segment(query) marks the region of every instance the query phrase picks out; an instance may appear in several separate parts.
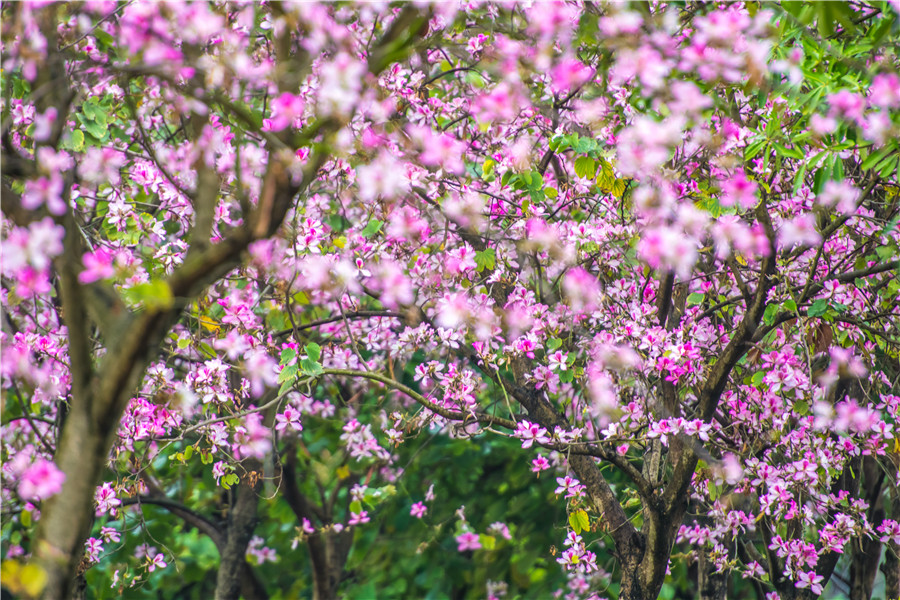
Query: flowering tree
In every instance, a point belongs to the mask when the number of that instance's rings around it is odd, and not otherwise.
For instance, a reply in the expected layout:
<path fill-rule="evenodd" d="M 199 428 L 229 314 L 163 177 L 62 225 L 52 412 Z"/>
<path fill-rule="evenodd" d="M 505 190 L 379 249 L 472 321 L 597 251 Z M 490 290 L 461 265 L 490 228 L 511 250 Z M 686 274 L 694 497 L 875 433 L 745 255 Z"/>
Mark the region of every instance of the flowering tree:
<path fill-rule="evenodd" d="M 386 583 L 373 565 L 410 531 L 421 536 L 419 550 L 447 562 L 456 595 L 540 594 L 555 576 L 526 555 L 538 539 L 546 564 L 562 570 L 570 597 L 723 597 L 729 586 L 763 598 L 813 598 L 828 586 L 853 598 L 900 596 L 900 447 L 893 432 L 900 409 L 898 262 L 900 88 L 897 3 L 702 4 L 366 5 L 98 2 L 71 4 L 27 3 L 3 6 L 2 205 L 4 586 L 25 597 L 142 593 L 195 585 L 194 597 L 263 598 L 280 593 L 330 598 L 360 582 L 355 595 L 424 595 L 433 582 Z M 308 551 L 308 578 L 281 579 L 272 562 L 300 561 L 299 544 Z M 481 458 L 461 459 L 473 443 L 488 449 Z M 499 474 L 455 487 L 472 472 Z M 482 493 L 509 499 L 500 513 Z"/>

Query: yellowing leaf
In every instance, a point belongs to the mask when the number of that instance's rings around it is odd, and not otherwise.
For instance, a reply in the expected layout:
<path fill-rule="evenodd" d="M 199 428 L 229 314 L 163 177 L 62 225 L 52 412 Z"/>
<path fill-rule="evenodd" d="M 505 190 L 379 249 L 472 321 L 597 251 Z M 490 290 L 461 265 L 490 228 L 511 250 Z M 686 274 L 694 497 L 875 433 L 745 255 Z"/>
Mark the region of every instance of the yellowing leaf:
<path fill-rule="evenodd" d="M 18 594 L 26 598 L 37 598 L 47 585 L 47 573 L 39 566 L 35 564 L 22 564 L 14 560 L 6 560 L 0 566 L 0 575 L 6 588 L 14 594 Z"/>
<path fill-rule="evenodd" d="M 349 477 L 350 473 L 349 469 L 346 465 L 342 465 L 336 469 L 336 473 L 339 479 L 343 480 Z"/>
<path fill-rule="evenodd" d="M 215 320 L 209 317 L 201 315 L 198 318 L 199 323 L 204 326 L 208 330 L 214 332 L 218 332 L 220 328 L 219 323 Z"/>
<path fill-rule="evenodd" d="M 569 523 L 572 529 L 576 534 L 580 534 L 581 532 L 589 529 L 589 518 L 587 512 L 582 509 L 569 513 Z"/>

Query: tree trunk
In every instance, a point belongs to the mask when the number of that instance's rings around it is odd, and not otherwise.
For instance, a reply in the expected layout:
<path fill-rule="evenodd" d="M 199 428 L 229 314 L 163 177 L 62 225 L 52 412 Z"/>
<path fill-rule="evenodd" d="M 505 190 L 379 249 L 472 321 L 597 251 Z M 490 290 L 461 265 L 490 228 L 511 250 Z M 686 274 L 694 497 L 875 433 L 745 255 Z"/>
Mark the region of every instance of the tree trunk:
<path fill-rule="evenodd" d="M 725 572 L 715 572 L 715 564 L 710 561 L 706 552 L 701 549 L 699 556 L 698 574 L 699 596 L 700 600 L 725 600 L 727 587 L 727 578 Z"/>
<path fill-rule="evenodd" d="M 252 574 L 247 567 L 246 556 L 247 549 L 257 523 L 258 488 L 260 483 L 260 463 L 256 460 L 245 460 L 243 464 L 248 472 L 239 485 L 233 488 L 233 498 L 229 508 L 225 543 L 220 552 L 220 562 L 217 577 L 215 600 L 238 600 L 244 591 L 244 597 L 251 597 L 245 592 L 253 592 L 255 596 L 258 591 L 252 584 Z"/>
<path fill-rule="evenodd" d="M 881 543 L 878 537 L 861 536 L 857 543 L 852 543 L 850 574 L 850 600 L 869 600 L 872 596 L 876 576 L 881 554 Z M 873 527 L 877 527 L 883 522 L 885 515 L 882 491 L 884 473 L 879 465 L 870 455 L 863 459 L 863 474 L 864 478 L 863 487 L 861 491 L 869 505 L 869 511 L 868 518 Z"/>
<path fill-rule="evenodd" d="M 313 569 L 314 588 L 313 593 L 313 600 L 334 600 L 338 598 L 338 591 L 346 561 L 352 544 L 353 530 L 348 528 L 338 533 L 331 529 L 327 529 L 311 535 L 308 540 L 308 546 Z"/>
<path fill-rule="evenodd" d="M 900 544 L 894 542 L 890 540 L 885 544 L 885 557 L 881 569 L 885 577 L 885 597 L 889 600 L 895 600 L 900 599 Z M 891 518 L 895 520 L 900 520 L 900 491 L 895 488 L 890 490 L 891 500 Z M 891 459 L 891 463 L 895 468 L 899 461 L 895 453 Z"/>
<path fill-rule="evenodd" d="M 92 529 L 94 510 L 93 503 L 96 486 L 100 479 L 107 462 L 108 445 L 102 435 L 96 431 L 87 412 L 75 405 L 68 414 L 67 419 L 55 458 L 58 467 L 66 476 L 61 492 L 45 501 L 41 507 L 42 516 L 39 522 L 37 537 L 39 542 L 34 549 L 35 557 L 47 576 L 47 583 L 42 597 L 48 600 L 67 600 L 73 595 L 76 572 L 84 554 L 83 544 Z"/>

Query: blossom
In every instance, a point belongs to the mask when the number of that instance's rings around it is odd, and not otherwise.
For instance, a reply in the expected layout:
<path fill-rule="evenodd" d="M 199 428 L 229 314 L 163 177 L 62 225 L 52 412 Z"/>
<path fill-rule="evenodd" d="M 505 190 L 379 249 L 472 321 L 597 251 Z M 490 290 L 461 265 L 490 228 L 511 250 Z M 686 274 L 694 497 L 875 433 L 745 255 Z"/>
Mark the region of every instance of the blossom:
<path fill-rule="evenodd" d="M 115 274 L 113 266 L 114 256 L 102 248 L 99 248 L 93 252 L 87 253 L 83 255 L 83 264 L 85 268 L 78 275 L 79 283 L 86 284 L 102 279 L 112 278 Z"/>
<path fill-rule="evenodd" d="M 556 351 L 548 356 L 548 365 L 551 369 L 559 371 L 566 371 L 568 368 L 568 354 L 561 351 Z"/>
<path fill-rule="evenodd" d="M 546 429 L 528 421 L 521 421 L 517 424 L 517 428 L 514 433 L 515 437 L 519 438 L 523 440 L 522 445 L 523 448 L 530 448 L 535 441 L 541 444 L 550 442 L 550 438 Z"/>
<path fill-rule="evenodd" d="M 87 557 L 90 562 L 98 562 L 100 553 L 104 550 L 101 540 L 91 537 L 85 542 L 85 550 Z"/>
<path fill-rule="evenodd" d="M 303 427 L 300 420 L 300 412 L 291 406 L 287 406 L 283 412 L 276 414 L 276 431 L 283 432 L 289 428 L 293 431 L 299 432 L 303 430 Z"/>
<path fill-rule="evenodd" d="M 540 455 L 532 460 L 532 472 L 539 473 L 550 468 L 550 463 L 544 456 Z"/>
<path fill-rule="evenodd" d="M 108 513 L 115 516 L 117 507 L 121 505 L 121 501 L 116 497 L 116 493 L 111 483 L 107 482 L 97 489 L 95 493 L 95 501 L 97 504 L 96 515 L 99 516 Z"/>
<path fill-rule="evenodd" d="M 567 497 L 578 495 L 583 487 L 578 480 L 570 476 L 566 475 L 567 476 L 556 478 L 558 486 L 555 491 L 555 494 L 565 493 Z"/>
<path fill-rule="evenodd" d="M 355 526 L 366 523 L 370 521 L 367 511 L 362 510 L 358 513 L 351 513 L 351 516 L 348 522 L 348 526 Z"/>
<path fill-rule="evenodd" d="M 810 588 L 813 594 L 817 595 L 822 593 L 824 588 L 821 583 L 824 579 L 823 577 L 816 574 L 815 571 L 810 571 L 806 572 L 801 572 L 797 574 L 798 579 L 795 585 L 798 588 Z"/>
<path fill-rule="evenodd" d="M 168 566 L 165 561 L 162 553 L 157 553 L 154 548 L 153 554 L 148 556 L 149 560 L 147 566 L 148 572 L 154 572 L 158 568 L 162 569 Z"/>
<path fill-rule="evenodd" d="M 28 500 L 44 500 L 60 492 L 66 477 L 64 473 L 58 469 L 54 463 L 45 459 L 38 459 L 23 472 L 19 481 L 17 491 L 22 498 Z"/>
<path fill-rule="evenodd" d="M 477 534 L 470 532 L 466 532 L 455 537 L 458 545 L 458 551 L 463 552 L 469 550 L 478 550 L 482 547 L 479 540 L 479 536 Z"/>
<path fill-rule="evenodd" d="M 415 517 L 419 519 L 423 518 L 427 511 L 427 506 L 422 502 L 417 502 L 412 505 L 410 512 L 411 516 Z"/>
<path fill-rule="evenodd" d="M 725 206 L 732 206 L 736 205 L 745 210 L 751 209 L 755 206 L 757 201 L 756 196 L 757 187 L 756 183 L 746 178 L 746 175 L 740 170 L 737 174 L 723 182 L 722 187 L 722 195 L 720 202 Z"/>

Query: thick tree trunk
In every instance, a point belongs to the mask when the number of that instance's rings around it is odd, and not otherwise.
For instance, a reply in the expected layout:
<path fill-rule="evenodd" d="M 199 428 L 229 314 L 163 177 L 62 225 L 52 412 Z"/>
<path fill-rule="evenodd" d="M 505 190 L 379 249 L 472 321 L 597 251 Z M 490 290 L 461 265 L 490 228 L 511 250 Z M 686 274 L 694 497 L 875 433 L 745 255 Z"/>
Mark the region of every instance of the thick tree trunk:
<path fill-rule="evenodd" d="M 39 522 L 37 538 L 39 542 L 34 549 L 36 559 L 47 575 L 47 583 L 42 597 L 49 600 L 66 600 L 72 596 L 75 583 L 75 574 L 84 554 L 84 541 L 88 536 L 92 527 L 94 510 L 93 503 L 95 490 L 107 462 L 108 444 L 86 412 L 75 407 L 69 413 L 55 457 L 57 466 L 66 476 L 61 492 L 44 502 L 41 508 L 42 516 Z"/>
<path fill-rule="evenodd" d="M 889 540 L 885 545 L 885 557 L 881 569 L 885 578 L 885 597 L 889 600 L 896 600 L 900 599 L 900 544 L 894 542 Z M 890 509 L 890 515 L 892 519 L 896 520 L 900 519 L 900 491 L 895 488 L 890 490 L 891 502 Z M 895 453 L 892 457 L 892 464 L 895 468 L 899 461 Z"/>
<path fill-rule="evenodd" d="M 313 600 L 336 600 L 346 561 L 352 544 L 353 534 L 352 529 L 345 529 L 338 533 L 332 529 L 328 529 L 309 536 L 308 544 L 313 570 L 314 587 L 313 594 Z"/>
<path fill-rule="evenodd" d="M 706 553 L 701 550 L 699 558 L 698 573 L 699 596 L 700 600 L 725 600 L 727 587 L 727 578 L 725 572 L 716 572 L 715 564 L 710 561 Z"/>
<path fill-rule="evenodd" d="M 215 600 L 237 600 L 242 596 L 243 587 L 253 583 L 246 578 L 250 575 L 246 560 L 247 549 L 257 523 L 258 490 L 261 466 L 257 460 L 248 460 L 243 463 L 248 472 L 239 485 L 234 488 L 227 518 L 226 539 L 220 551 L 220 562 L 217 577 Z M 251 584 L 246 591 L 257 592 Z"/>
<path fill-rule="evenodd" d="M 869 600 L 872 596 L 881 554 L 881 543 L 878 537 L 862 536 L 857 543 L 852 543 L 850 574 L 850 600 Z M 882 488 L 884 473 L 879 465 L 870 455 L 863 459 L 863 471 L 864 479 L 862 492 L 870 507 L 868 517 L 873 527 L 877 527 L 883 522 L 885 515 Z"/>

